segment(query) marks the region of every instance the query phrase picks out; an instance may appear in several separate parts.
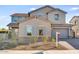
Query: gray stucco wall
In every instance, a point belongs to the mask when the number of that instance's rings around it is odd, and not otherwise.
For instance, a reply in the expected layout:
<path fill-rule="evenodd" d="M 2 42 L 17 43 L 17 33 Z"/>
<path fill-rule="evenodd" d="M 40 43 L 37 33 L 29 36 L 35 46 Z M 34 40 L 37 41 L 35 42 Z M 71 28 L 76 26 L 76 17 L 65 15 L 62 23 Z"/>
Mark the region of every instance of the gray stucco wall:
<path fill-rule="evenodd" d="M 43 36 L 47 36 L 51 37 L 51 24 L 49 22 L 43 21 L 35 18 L 30 20 L 29 20 L 25 22 L 19 24 L 19 37 L 26 37 L 27 35 L 26 27 L 27 28 L 26 26 L 28 25 L 32 26 L 32 35 L 35 36 L 39 36 L 39 29 L 43 29 Z"/>

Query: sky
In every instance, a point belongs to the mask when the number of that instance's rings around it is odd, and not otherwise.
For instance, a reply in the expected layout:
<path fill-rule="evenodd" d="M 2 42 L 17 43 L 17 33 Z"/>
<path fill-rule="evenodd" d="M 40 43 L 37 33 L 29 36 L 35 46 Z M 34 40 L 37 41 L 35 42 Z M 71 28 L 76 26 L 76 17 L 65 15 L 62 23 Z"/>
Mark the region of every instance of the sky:
<path fill-rule="evenodd" d="M 11 22 L 11 18 L 10 15 L 14 13 L 27 13 L 38 8 L 44 6 L 42 5 L 0 5 L 0 28 L 6 28 L 8 26 L 5 26 Z M 69 22 L 73 16 L 79 16 L 79 5 L 50 5 L 53 7 L 58 8 L 67 12 L 66 17 L 66 22 L 69 23 Z"/>

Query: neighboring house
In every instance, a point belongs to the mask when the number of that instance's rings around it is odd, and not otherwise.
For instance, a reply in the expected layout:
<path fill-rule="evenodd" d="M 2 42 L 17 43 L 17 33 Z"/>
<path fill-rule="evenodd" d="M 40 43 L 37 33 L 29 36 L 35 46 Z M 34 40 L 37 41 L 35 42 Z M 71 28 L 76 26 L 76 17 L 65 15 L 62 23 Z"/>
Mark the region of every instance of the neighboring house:
<path fill-rule="evenodd" d="M 16 28 L 18 29 L 18 37 L 21 38 L 25 38 L 29 36 L 39 36 L 37 37 L 44 36 L 51 37 L 55 37 L 56 33 L 56 32 L 60 32 L 60 38 L 68 38 L 72 36 L 71 33 L 70 29 L 71 31 L 71 27 L 72 25 L 66 23 L 66 18 L 65 20 L 66 16 L 66 13 L 68 13 L 64 11 L 57 8 L 54 8 L 50 6 L 46 6 L 39 8 L 30 12 L 27 14 L 21 14 L 23 15 L 19 14 L 17 15 L 15 14 L 11 15 L 12 19 L 12 25 L 13 23 L 12 27 L 11 24 L 8 25 L 9 27 L 17 29 Z M 20 17 L 18 16 L 25 17 L 25 20 L 24 18 L 20 18 L 20 22 L 19 19 L 18 17 Z M 16 22 L 17 19 L 18 22 Z"/>
<path fill-rule="evenodd" d="M 73 26 L 72 25 L 73 35 L 74 37 L 79 38 L 79 16 L 74 16 L 70 21 L 70 22 Z"/>

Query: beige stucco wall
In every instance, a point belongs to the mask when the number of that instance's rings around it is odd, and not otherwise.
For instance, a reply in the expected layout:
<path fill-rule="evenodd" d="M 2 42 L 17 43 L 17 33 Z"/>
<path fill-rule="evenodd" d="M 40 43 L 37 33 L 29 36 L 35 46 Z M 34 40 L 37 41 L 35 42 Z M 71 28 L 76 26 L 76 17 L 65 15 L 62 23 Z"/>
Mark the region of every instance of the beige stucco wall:
<path fill-rule="evenodd" d="M 79 17 L 73 17 L 71 21 L 69 22 L 74 25 L 75 25 L 75 21 L 76 21 L 76 25 L 79 25 Z"/>
<path fill-rule="evenodd" d="M 74 17 L 71 21 L 70 23 L 73 25 L 72 28 L 75 32 L 79 27 L 79 17 Z M 76 20 L 76 25 L 75 23 Z"/>
<path fill-rule="evenodd" d="M 79 38 L 79 17 L 76 17 L 72 18 L 72 19 L 70 23 L 74 26 L 72 26 L 72 29 L 75 33 L 75 37 L 78 38 Z M 75 23 L 76 20 L 76 25 Z"/>
<path fill-rule="evenodd" d="M 27 37 L 26 25 L 27 26 L 28 25 L 32 26 L 32 35 L 35 36 L 39 36 L 39 32 L 38 32 L 41 27 L 43 30 L 43 35 L 45 36 L 49 36 L 50 38 L 51 34 L 51 24 L 49 22 L 43 21 L 35 18 L 21 23 L 19 25 L 19 37 Z"/>

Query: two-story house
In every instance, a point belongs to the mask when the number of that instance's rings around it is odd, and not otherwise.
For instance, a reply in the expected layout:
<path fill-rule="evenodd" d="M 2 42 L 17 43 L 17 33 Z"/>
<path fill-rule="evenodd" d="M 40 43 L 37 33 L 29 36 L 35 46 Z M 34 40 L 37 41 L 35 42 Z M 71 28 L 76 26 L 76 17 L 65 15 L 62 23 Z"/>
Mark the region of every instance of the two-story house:
<path fill-rule="evenodd" d="M 56 35 L 56 32 L 60 32 L 60 38 L 69 38 L 71 35 L 71 30 L 70 32 L 71 28 L 71 25 L 70 24 L 66 24 L 65 20 L 67 19 L 65 19 L 66 15 L 67 12 L 64 11 L 57 8 L 54 8 L 50 6 L 45 6 L 40 8 L 39 8 L 33 11 L 29 12 L 29 18 L 28 16 L 26 20 L 19 23 L 19 37 L 22 38 L 20 37 L 34 36 L 46 36 L 51 37 Z"/>
<path fill-rule="evenodd" d="M 9 16 L 11 16 L 11 24 L 10 22 L 7 26 L 10 28 L 8 29 L 14 29 L 16 33 L 17 31 L 18 33 L 19 26 L 19 22 L 24 20 L 25 18 L 26 20 L 27 14 L 21 13 L 15 13 Z"/>
<path fill-rule="evenodd" d="M 72 25 L 73 35 L 75 38 L 79 38 L 79 16 L 74 16 L 70 21 L 70 22 L 73 26 Z"/>
<path fill-rule="evenodd" d="M 68 38 L 72 36 L 71 33 L 70 29 L 71 31 L 71 27 L 72 25 L 66 23 L 66 14 L 68 13 L 58 8 L 54 8 L 50 6 L 45 6 L 40 8 L 39 8 L 35 10 L 31 11 L 27 14 L 15 14 L 11 15 L 12 19 L 12 23 L 8 25 L 9 27 L 14 28 L 18 28 L 18 34 L 19 32 L 18 37 L 21 38 L 25 38 L 29 36 L 36 36 L 40 37 L 40 36 L 55 37 L 56 36 L 56 32 L 59 32 L 60 34 L 60 38 Z M 16 24 L 16 19 L 18 21 L 19 19 L 19 15 L 20 17 L 21 15 L 20 19 L 22 21 L 17 22 Z M 26 17 L 24 18 L 26 19 L 23 19 L 21 17 Z"/>

